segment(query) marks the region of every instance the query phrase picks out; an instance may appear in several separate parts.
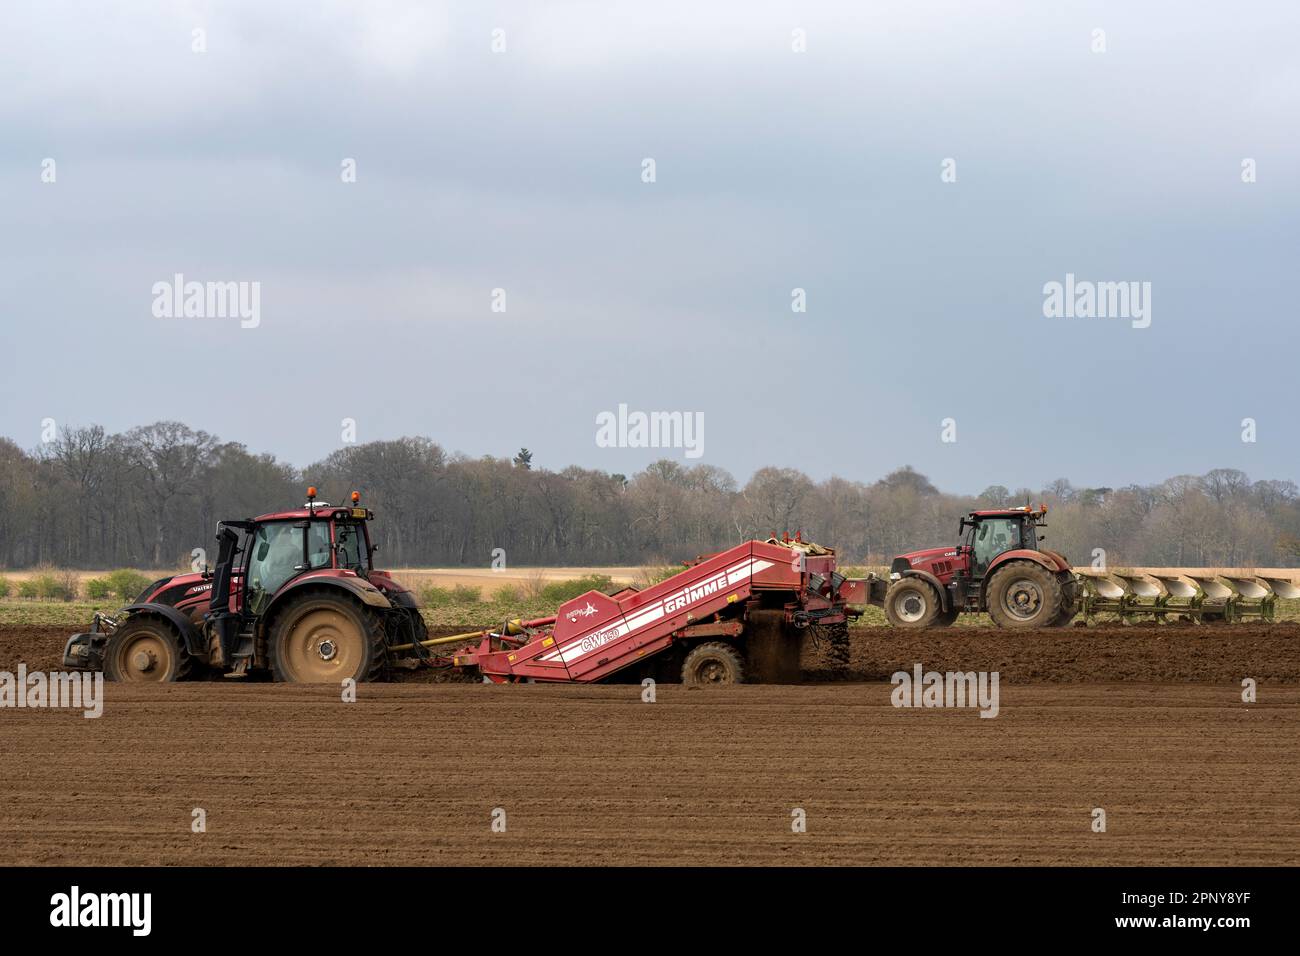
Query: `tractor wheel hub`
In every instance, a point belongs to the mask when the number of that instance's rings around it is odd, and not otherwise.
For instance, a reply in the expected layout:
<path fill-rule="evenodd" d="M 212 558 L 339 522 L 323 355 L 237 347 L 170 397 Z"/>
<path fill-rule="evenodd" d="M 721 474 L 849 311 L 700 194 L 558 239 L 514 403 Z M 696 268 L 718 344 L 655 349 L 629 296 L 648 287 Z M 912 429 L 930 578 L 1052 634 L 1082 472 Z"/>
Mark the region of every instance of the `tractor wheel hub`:
<path fill-rule="evenodd" d="M 337 647 L 331 640 L 323 640 L 318 646 L 318 652 L 322 660 L 327 661 L 331 660 L 337 655 Z"/>
<path fill-rule="evenodd" d="M 1009 612 L 1018 618 L 1025 619 L 1031 618 L 1039 612 L 1044 600 L 1042 592 L 1034 582 L 1026 580 L 1015 581 L 1008 591 L 1004 602 Z"/>
<path fill-rule="evenodd" d="M 131 657 L 131 663 L 134 670 L 142 673 L 151 671 L 157 663 L 157 661 L 153 654 L 146 650 L 139 650 Z"/>

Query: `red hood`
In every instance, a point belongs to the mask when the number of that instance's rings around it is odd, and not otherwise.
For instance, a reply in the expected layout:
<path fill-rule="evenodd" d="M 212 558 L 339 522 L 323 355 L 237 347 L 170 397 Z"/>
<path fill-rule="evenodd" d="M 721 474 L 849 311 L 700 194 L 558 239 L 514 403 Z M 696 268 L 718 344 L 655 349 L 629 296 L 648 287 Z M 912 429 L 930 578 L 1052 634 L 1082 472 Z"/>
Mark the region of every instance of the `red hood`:
<path fill-rule="evenodd" d="M 897 556 L 894 560 L 907 559 L 913 566 L 926 564 L 946 558 L 955 558 L 957 549 L 952 546 L 920 550 Z"/>

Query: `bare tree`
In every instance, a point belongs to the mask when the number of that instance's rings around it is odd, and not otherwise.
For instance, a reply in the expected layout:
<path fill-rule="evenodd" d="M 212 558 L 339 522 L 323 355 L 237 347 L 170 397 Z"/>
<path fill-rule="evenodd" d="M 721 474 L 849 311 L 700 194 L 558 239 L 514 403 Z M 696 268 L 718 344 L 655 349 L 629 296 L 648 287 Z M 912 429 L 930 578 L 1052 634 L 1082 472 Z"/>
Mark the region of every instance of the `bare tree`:
<path fill-rule="evenodd" d="M 126 450 L 133 474 L 139 482 L 151 511 L 148 520 L 153 530 L 152 545 L 152 560 L 154 568 L 163 566 L 164 543 L 173 505 L 183 498 L 198 491 L 201 480 L 212 459 L 217 443 L 214 437 L 203 431 L 196 431 L 179 422 L 163 421 L 131 429 L 126 436 Z"/>

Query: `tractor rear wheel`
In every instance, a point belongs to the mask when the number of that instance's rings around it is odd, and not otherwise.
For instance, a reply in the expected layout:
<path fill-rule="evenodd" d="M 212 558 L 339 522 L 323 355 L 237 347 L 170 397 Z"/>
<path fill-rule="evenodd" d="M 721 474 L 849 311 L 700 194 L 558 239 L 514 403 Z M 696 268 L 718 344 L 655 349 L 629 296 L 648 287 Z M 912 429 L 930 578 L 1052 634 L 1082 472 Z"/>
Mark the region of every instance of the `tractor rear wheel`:
<path fill-rule="evenodd" d="M 744 666 L 742 657 L 734 646 L 719 642 L 709 642 L 698 645 L 687 654 L 682 667 L 682 683 L 688 685 L 717 685 L 742 683 L 744 679 Z"/>
<path fill-rule="evenodd" d="M 183 646 L 179 634 L 168 621 L 156 616 L 134 616 L 124 623 L 107 639 L 104 656 L 104 672 L 108 680 L 120 682 L 171 682 L 187 679 L 192 668 L 193 660 Z"/>
<path fill-rule="evenodd" d="M 387 661 L 385 634 L 380 618 L 344 594 L 313 593 L 294 600 L 276 616 L 268 644 L 268 656 L 273 678 L 280 682 L 305 683 L 338 683 L 350 677 L 359 683 L 383 680 Z"/>
<path fill-rule="evenodd" d="M 1010 561 L 995 571 L 989 583 L 987 597 L 989 615 L 999 627 L 1022 629 L 1052 626 L 1059 618 L 1064 606 L 1062 585 L 1057 576 L 1042 565 L 1028 561 Z"/>
<path fill-rule="evenodd" d="M 909 629 L 920 629 L 942 624 L 941 619 L 943 612 L 939 595 L 935 588 L 924 579 L 913 577 L 907 577 L 894 582 L 889 588 L 885 596 L 884 607 L 887 619 L 892 626 Z"/>

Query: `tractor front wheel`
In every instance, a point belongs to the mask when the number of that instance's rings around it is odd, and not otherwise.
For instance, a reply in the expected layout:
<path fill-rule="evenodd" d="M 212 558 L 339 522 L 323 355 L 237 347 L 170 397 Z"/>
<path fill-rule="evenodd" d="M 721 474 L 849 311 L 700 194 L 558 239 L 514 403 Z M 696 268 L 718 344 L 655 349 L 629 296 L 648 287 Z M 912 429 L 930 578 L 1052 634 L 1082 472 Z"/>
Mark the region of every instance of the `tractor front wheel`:
<path fill-rule="evenodd" d="M 935 588 L 922 578 L 907 577 L 894 582 L 889 588 L 885 596 L 884 607 L 887 619 L 892 626 L 907 629 L 920 629 L 946 624 L 939 595 Z"/>
<path fill-rule="evenodd" d="M 387 657 L 384 631 L 380 619 L 348 596 L 314 592 L 294 600 L 276 616 L 268 644 L 268 656 L 273 678 L 280 682 L 305 683 L 337 683 L 350 678 L 360 683 L 383 680 Z"/>
<path fill-rule="evenodd" d="M 1026 561 L 1011 561 L 996 570 L 989 582 L 987 597 L 989 614 L 998 627 L 1018 629 L 1049 627 L 1059 620 L 1064 606 L 1064 597 L 1061 582 L 1055 574 L 1039 564 Z"/>
<path fill-rule="evenodd" d="M 108 680 L 119 682 L 172 682 L 185 679 L 191 672 L 193 661 L 182 645 L 180 636 L 169 622 L 155 616 L 135 616 L 123 623 L 107 640 L 104 655 L 104 672 Z"/>
<path fill-rule="evenodd" d="M 731 645 L 719 642 L 709 642 L 698 645 L 687 654 L 682 667 L 682 683 L 688 685 L 717 685 L 742 683 L 744 679 L 744 664 L 740 653 Z"/>

